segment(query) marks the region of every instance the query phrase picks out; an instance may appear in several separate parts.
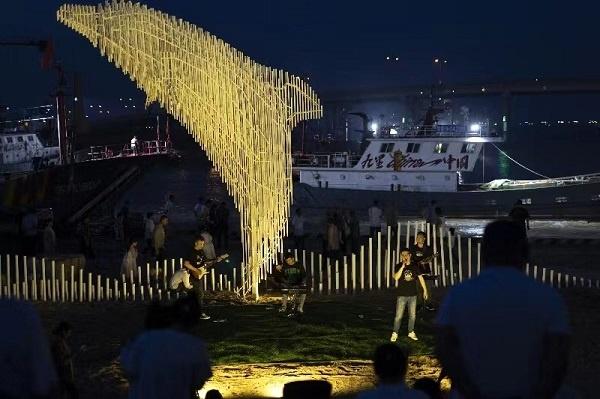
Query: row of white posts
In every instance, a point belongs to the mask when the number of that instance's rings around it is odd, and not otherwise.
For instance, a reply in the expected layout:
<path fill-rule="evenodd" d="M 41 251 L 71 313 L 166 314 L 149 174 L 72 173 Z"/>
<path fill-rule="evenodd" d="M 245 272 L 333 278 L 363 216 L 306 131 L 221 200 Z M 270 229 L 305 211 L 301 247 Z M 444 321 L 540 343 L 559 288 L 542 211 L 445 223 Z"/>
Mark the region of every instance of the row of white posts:
<path fill-rule="evenodd" d="M 136 300 L 171 299 L 172 294 L 168 287 L 170 278 L 180 266 L 183 259 L 165 260 L 162 265 L 157 262 L 153 265 L 147 264 L 143 267 L 139 266 L 136 272 L 131 271 L 129 276 L 123 275 L 119 278 L 104 278 L 99 274 L 84 271 L 83 269 L 56 263 L 55 261 L 24 256 L 12 255 L 0 255 L 0 297 L 53 302 L 88 302 L 106 300 Z M 233 269 L 231 278 L 228 274 L 216 274 L 215 269 L 211 269 L 210 275 L 203 279 L 204 289 L 214 291 L 233 291 L 237 285 L 237 270 Z"/>
<path fill-rule="evenodd" d="M 413 245 L 417 231 L 426 231 L 428 244 L 439 256 L 433 260 L 433 273 L 439 277 L 435 282 L 435 287 L 449 287 L 479 274 L 481 267 L 481 244 L 470 237 L 463 239 L 459 235 L 453 236 L 446 230 L 421 222 L 409 222 L 395 225 L 395 240 L 393 240 L 392 226 L 387 226 L 387 231 L 379 232 L 355 253 L 332 259 L 320 253 L 295 250 L 297 259 L 305 265 L 307 273 L 307 281 L 310 292 L 316 294 L 344 294 L 392 288 L 397 284 L 392 278 L 394 266 L 398 261 L 401 248 Z M 137 273 L 131 271 L 130 275 L 111 279 L 63 264 L 57 265 L 55 261 L 15 255 L 0 256 L 0 297 L 9 297 L 37 301 L 68 302 L 87 302 L 105 300 L 134 300 L 171 299 L 172 295 L 168 287 L 169 279 L 181 265 L 182 259 L 173 259 L 137 268 Z M 600 288 L 600 281 L 571 275 L 535 265 L 527 265 L 526 274 L 539 281 L 560 289 L 572 287 Z M 203 280 L 204 290 L 223 291 L 246 292 L 252 284 L 243 264 L 232 269 L 230 273 L 216 273 L 215 269 Z M 260 280 L 265 280 L 272 271 L 272 266 L 264 266 L 260 271 Z M 466 240 L 466 249 L 462 246 Z"/>

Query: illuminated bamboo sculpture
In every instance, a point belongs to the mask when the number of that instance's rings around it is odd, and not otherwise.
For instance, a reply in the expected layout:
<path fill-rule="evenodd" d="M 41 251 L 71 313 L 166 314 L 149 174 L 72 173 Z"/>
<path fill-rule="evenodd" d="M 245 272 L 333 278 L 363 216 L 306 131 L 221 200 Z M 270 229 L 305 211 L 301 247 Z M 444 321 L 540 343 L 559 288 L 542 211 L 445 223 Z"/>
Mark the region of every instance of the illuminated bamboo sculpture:
<path fill-rule="evenodd" d="M 250 273 L 251 280 L 244 285 L 258 295 L 259 269 L 274 261 L 276 255 L 282 248 L 282 238 L 287 232 L 287 223 L 292 195 L 291 154 L 291 130 L 301 120 L 320 118 L 323 108 L 313 90 L 302 80 L 285 72 L 260 65 L 218 38 L 189 23 L 137 3 L 116 1 L 96 6 L 62 5 L 57 14 L 58 20 L 84 36 L 112 62 L 126 73 L 147 94 L 147 103 L 157 101 L 184 125 L 204 149 L 220 174 L 240 213 L 243 249 L 243 261 Z"/>

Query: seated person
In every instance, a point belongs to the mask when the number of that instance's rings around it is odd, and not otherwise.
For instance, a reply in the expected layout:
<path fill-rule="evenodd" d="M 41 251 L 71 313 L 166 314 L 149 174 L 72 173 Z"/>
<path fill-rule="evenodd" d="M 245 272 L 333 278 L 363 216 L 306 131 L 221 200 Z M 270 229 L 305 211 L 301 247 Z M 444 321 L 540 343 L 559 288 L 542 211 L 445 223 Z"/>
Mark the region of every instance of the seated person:
<path fill-rule="evenodd" d="M 293 253 L 289 252 L 285 256 L 283 265 L 279 265 L 275 268 L 281 275 L 281 287 L 285 289 L 298 290 L 303 290 L 306 286 L 306 274 L 304 266 L 294 258 Z M 298 302 L 297 312 L 301 314 L 304 312 L 303 308 L 306 297 L 306 293 L 304 291 L 298 294 L 299 304 Z M 283 294 L 281 312 L 285 312 L 287 309 L 287 305 L 290 294 L 289 292 Z"/>

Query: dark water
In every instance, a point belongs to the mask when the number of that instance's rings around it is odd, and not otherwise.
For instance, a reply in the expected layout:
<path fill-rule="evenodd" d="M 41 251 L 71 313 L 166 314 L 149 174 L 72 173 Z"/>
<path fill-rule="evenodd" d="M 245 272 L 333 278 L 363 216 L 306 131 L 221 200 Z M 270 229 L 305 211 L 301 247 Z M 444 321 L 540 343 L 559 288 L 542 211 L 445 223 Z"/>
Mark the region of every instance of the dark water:
<path fill-rule="evenodd" d="M 553 177 L 568 176 L 600 172 L 600 158 L 598 154 L 600 147 L 600 129 L 590 126 L 578 126 L 574 125 L 545 127 L 539 126 L 519 126 L 509 133 L 506 142 L 497 144 L 497 146 L 518 162 L 535 171 L 546 176 Z M 484 176 L 484 162 L 482 157 L 478 160 L 472 173 L 464 175 L 466 182 L 477 182 L 488 181 L 499 178 L 526 179 L 534 179 L 538 177 L 517 165 L 503 155 L 490 144 L 486 144 L 485 151 L 485 180 Z"/>

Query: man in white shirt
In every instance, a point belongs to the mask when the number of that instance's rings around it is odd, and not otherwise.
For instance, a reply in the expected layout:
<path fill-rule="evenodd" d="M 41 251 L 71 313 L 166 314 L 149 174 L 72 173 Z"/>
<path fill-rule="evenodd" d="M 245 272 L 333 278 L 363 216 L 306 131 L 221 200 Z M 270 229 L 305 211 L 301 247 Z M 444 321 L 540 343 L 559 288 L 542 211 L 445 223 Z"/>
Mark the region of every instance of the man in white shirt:
<path fill-rule="evenodd" d="M 377 200 L 375 200 L 372 206 L 368 209 L 368 213 L 370 229 L 370 233 L 372 236 L 378 232 L 381 228 L 382 217 L 383 213 L 381 209 Z"/>
<path fill-rule="evenodd" d="M 559 388 L 566 373 L 568 350 L 569 326 L 566 307 L 560 296 L 551 288 L 538 283 L 524 274 L 523 270 L 528 257 L 528 246 L 526 237 L 521 227 L 510 221 L 503 220 L 490 223 L 485 230 L 482 248 L 482 256 L 485 266 L 480 275 L 459 285 L 448 293 L 440 309 L 437 320 L 438 331 L 437 350 L 440 361 L 453 382 L 454 395 L 459 398 L 552 398 Z"/>
<path fill-rule="evenodd" d="M 198 321 L 200 309 L 194 296 L 189 296 L 177 301 L 173 310 L 177 322 L 170 328 L 149 330 L 143 333 L 123 349 L 120 356 L 121 366 L 130 382 L 129 393 L 129 399 L 161 399 L 165 398 L 180 399 L 188 399 L 196 397 L 196 393 L 212 375 L 211 367 L 205 343 L 199 338 L 189 333 Z"/>
<path fill-rule="evenodd" d="M 363 392 L 358 395 L 356 399 L 427 399 L 428 397 L 425 393 L 408 388 L 405 383 L 405 379 L 407 368 L 407 357 L 399 347 L 393 344 L 385 344 L 378 347 L 375 352 L 374 361 L 374 365 L 375 373 L 378 379 L 378 385 L 374 390 Z"/>
<path fill-rule="evenodd" d="M 130 147 L 134 155 L 138 153 L 138 141 L 137 136 L 135 136 L 131 139 L 130 143 Z"/>
<path fill-rule="evenodd" d="M 56 391 L 58 381 L 47 340 L 41 321 L 34 307 L 27 303 L 9 299 L 1 299 L 0 304 L 0 352 L 0 398 L 46 398 Z"/>

